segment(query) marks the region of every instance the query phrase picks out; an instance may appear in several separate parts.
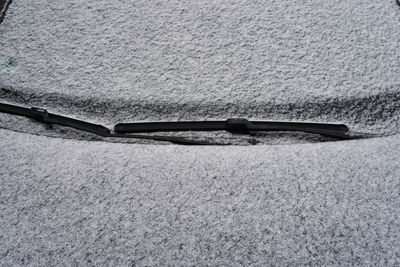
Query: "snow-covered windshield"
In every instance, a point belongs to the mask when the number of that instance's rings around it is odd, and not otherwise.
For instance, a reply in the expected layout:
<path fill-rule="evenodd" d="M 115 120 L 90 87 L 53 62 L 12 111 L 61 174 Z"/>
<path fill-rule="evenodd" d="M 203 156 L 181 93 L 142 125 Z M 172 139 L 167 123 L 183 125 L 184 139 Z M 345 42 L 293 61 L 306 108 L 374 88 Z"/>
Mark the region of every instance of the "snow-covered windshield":
<path fill-rule="evenodd" d="M 80 0 L 28 1 L 14 0 L 8 10 L 0 29 L 0 98 L 9 102 L 48 108 L 62 114 L 70 114 L 103 123 L 122 121 L 156 120 L 216 119 L 234 117 L 258 119 L 342 122 L 357 128 L 392 132 L 397 130 L 400 96 L 400 11 L 395 2 L 378 0 L 348 1 L 207 1 L 136 1 Z"/>

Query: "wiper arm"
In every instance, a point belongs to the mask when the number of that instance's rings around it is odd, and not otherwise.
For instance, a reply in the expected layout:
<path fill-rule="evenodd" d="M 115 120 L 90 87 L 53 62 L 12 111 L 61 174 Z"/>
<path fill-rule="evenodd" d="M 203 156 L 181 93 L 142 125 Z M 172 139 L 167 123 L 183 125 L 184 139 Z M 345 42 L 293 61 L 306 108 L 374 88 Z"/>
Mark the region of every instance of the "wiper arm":
<path fill-rule="evenodd" d="M 249 134 L 254 134 L 258 132 L 281 131 L 294 131 L 317 134 L 338 139 L 349 139 L 360 138 L 359 136 L 355 137 L 348 134 L 349 129 L 346 125 L 342 124 L 314 123 L 292 122 L 260 121 L 251 121 L 241 118 L 231 118 L 224 121 L 193 121 L 171 122 L 153 122 L 131 123 L 120 123 L 114 126 L 115 133 L 131 133 L 173 131 L 219 131 L 224 130 L 232 133 Z"/>
<path fill-rule="evenodd" d="M 66 126 L 70 127 L 87 132 L 93 133 L 101 136 L 109 134 L 110 130 L 104 126 L 75 119 L 71 118 L 50 113 L 46 110 L 41 108 L 31 107 L 33 108 L 27 108 L 8 104 L 0 103 L 0 112 L 7 113 L 27 117 L 35 120 L 41 122 Z"/>
<path fill-rule="evenodd" d="M 348 127 L 343 124 L 313 123 L 293 122 L 259 121 L 250 121 L 246 119 L 238 118 L 233 118 L 222 121 L 192 121 L 170 122 L 154 122 L 122 123 L 116 124 L 113 132 L 105 126 L 50 113 L 46 109 L 32 107 L 28 108 L 2 103 L 0 103 L 0 112 L 28 117 L 40 122 L 65 126 L 74 128 L 83 131 L 95 134 L 102 137 L 129 138 L 171 142 L 176 144 L 193 145 L 229 145 L 229 143 L 221 143 L 198 140 L 188 139 L 184 137 L 174 136 L 146 135 L 128 134 L 131 133 L 185 131 L 219 131 L 223 130 L 236 134 L 248 134 L 252 135 L 259 132 L 280 131 L 294 131 L 317 134 L 341 140 L 365 138 L 370 136 L 362 135 L 350 135 Z"/>
<path fill-rule="evenodd" d="M 32 107 L 33 108 L 28 108 L 2 103 L 0 103 L 0 112 L 22 116 L 30 118 L 40 122 L 65 126 L 74 128 L 86 132 L 92 133 L 99 136 L 104 137 L 124 138 L 143 139 L 157 141 L 162 141 L 186 145 L 228 145 L 219 143 L 197 140 L 187 139 L 183 137 L 171 136 L 128 135 L 127 134 L 113 133 L 105 126 L 71 118 L 64 116 L 53 114 L 44 109 Z"/>

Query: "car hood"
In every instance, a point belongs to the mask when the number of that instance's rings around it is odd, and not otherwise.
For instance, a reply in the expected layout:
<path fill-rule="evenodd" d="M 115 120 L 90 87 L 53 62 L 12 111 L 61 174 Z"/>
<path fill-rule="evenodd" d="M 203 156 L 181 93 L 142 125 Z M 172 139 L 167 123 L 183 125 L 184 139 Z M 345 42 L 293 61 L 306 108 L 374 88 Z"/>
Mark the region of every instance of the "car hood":
<path fill-rule="evenodd" d="M 45 264 L 68 265 L 74 262 L 79 264 L 148 265 L 247 265 L 251 264 L 294 265 L 312 264 L 319 265 L 393 265 L 399 261 L 400 168 L 399 164 L 400 136 L 335 143 L 246 147 L 195 147 L 115 144 L 46 137 L 0 130 L 1 212 L 0 216 L 2 264 Z"/>

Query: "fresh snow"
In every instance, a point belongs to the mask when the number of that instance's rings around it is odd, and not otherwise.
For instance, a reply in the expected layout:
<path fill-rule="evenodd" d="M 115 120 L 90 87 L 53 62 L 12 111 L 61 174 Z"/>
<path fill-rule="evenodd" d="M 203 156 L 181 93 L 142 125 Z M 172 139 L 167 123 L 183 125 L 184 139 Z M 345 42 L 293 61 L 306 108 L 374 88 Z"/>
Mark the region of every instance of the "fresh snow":
<path fill-rule="evenodd" d="M 0 130 L 0 256 L 0 266 L 28 265 L 163 266 L 219 266 L 223 265 L 336 266 L 352 265 L 361 266 L 397 266 L 400 261 L 400 168 L 399 163 L 400 135 L 359 141 L 279 146 L 188 147 L 184 146 L 131 145 L 69 140 L 32 135 Z"/>
<path fill-rule="evenodd" d="M 277 266 L 396 266 L 400 264 L 400 134 L 400 10 L 393 0 L 329 1 L 308 0 L 304 1 L 275 0 L 267 1 L 197 1 L 13 0 L 0 28 L 0 101 L 47 108 L 52 112 L 105 124 L 109 127 L 119 121 L 147 120 L 247 118 L 344 122 L 354 130 L 378 132 L 384 137 L 365 140 L 304 144 L 276 145 L 213 147 L 203 147 L 145 144 L 110 143 L 61 127 L 39 124 L 25 118 L 0 114 L 0 131 L 0 266 L 30 265 L 163 266 L 209 265 L 214 266 L 268 265 Z M 294 142 L 309 142 L 309 137 Z"/>
<path fill-rule="evenodd" d="M 399 101 L 400 75 L 400 11 L 394 1 L 371 0 L 355 1 L 213 1 L 124 1 L 92 0 L 52 1 L 36 0 L 30 1 L 14 0 L 4 21 L 0 26 L 0 65 L 15 59 L 15 69 L 0 72 L 0 98 L 23 104 L 50 107 L 64 114 L 74 114 L 101 120 L 148 120 L 222 118 L 241 116 L 263 119 L 317 119 L 355 124 L 363 122 L 393 120 L 393 116 L 379 118 L 369 110 L 385 109 Z M 376 96 L 385 98 L 384 103 L 373 103 Z M 338 103 L 346 102 L 344 108 Z"/>

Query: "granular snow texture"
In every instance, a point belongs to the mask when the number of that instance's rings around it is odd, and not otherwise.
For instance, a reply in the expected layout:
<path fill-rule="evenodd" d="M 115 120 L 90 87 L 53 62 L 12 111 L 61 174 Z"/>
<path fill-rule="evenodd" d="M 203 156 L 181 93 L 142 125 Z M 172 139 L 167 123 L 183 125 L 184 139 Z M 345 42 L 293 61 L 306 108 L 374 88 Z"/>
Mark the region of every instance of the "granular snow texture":
<path fill-rule="evenodd" d="M 293 1 L 289 0 L 269 1 L 127 1 L 89 0 L 55 1 L 34 0 L 30 1 L 14 0 L 4 21 L 0 26 L 0 64 L 14 60 L 15 68 L 0 74 L 0 98 L 29 105 L 51 106 L 63 113 L 87 113 L 93 116 L 123 119 L 217 118 L 237 115 L 261 118 L 271 117 L 296 119 L 326 116 L 326 120 L 346 120 L 350 123 L 356 123 L 354 118 L 347 119 L 348 113 L 355 114 L 353 99 L 367 99 L 372 96 L 394 94 L 399 100 L 400 76 L 400 10 L 393 1 L 386 0 L 338 1 Z M 334 102 L 351 101 L 349 107 L 332 111 Z"/>
<path fill-rule="evenodd" d="M 400 264 L 400 168 L 399 164 L 400 136 L 348 142 L 283 146 L 229 147 L 199 147 L 132 145 L 66 140 L 0 130 L 0 233 L 0 265 L 8 266 L 25 265 L 98 265 L 139 266 L 158 265 L 162 266 L 247 265 L 299 266 L 304 265 L 329 266 L 396 266 Z"/>
<path fill-rule="evenodd" d="M 0 266 L 45 265 L 147 266 L 152 265 L 268 265 L 281 266 L 320 265 L 393 266 L 400 265 L 400 135 L 365 140 L 296 145 L 237 147 L 190 147 L 124 144 L 70 140 L 21 133 L 0 129 Z M 117 121 L 144 120 L 222 118 L 240 116 L 249 118 L 341 121 L 356 129 L 379 130 L 386 133 L 400 132 L 400 9 L 390 0 L 332 1 L 140 1 L 74 0 L 70 1 L 14 0 L 0 28 L 0 101 L 48 108 L 53 112 L 111 125 Z M 2 115 L 0 127 L 28 125 L 26 121 L 15 122 Z M 36 125 L 39 135 L 45 130 L 43 125 Z"/>

